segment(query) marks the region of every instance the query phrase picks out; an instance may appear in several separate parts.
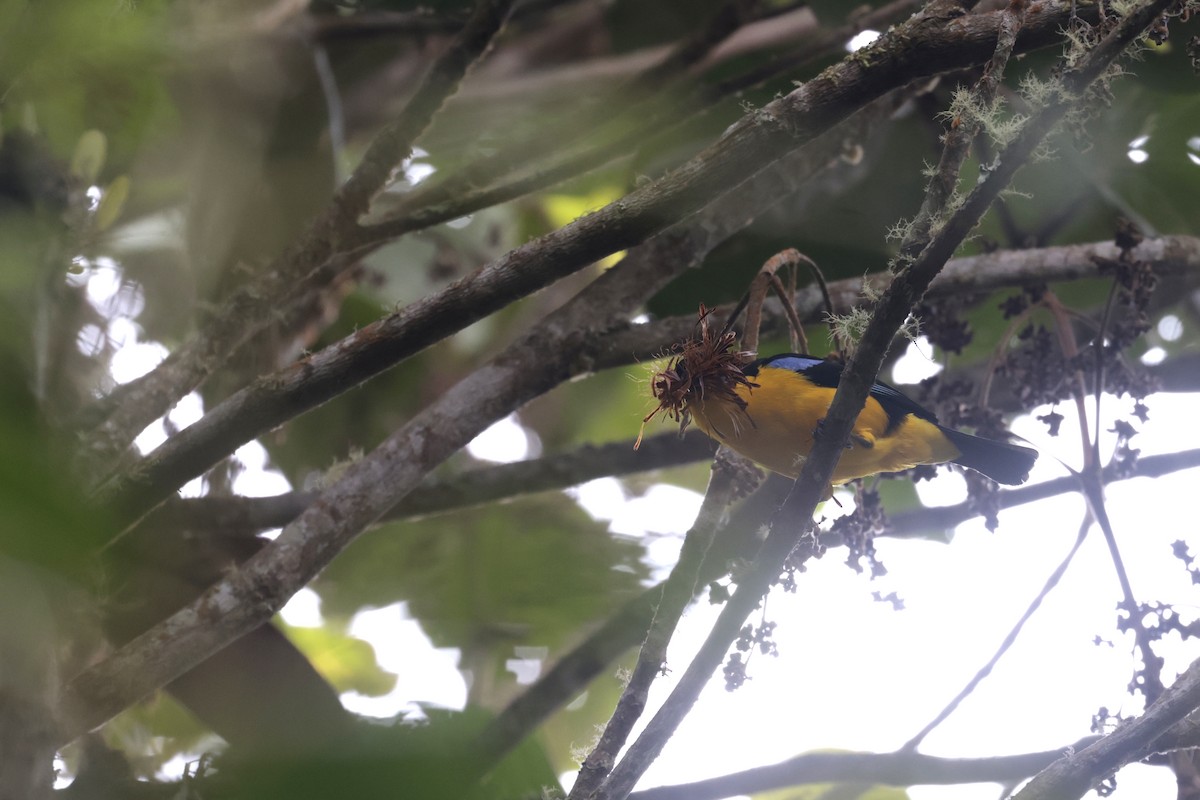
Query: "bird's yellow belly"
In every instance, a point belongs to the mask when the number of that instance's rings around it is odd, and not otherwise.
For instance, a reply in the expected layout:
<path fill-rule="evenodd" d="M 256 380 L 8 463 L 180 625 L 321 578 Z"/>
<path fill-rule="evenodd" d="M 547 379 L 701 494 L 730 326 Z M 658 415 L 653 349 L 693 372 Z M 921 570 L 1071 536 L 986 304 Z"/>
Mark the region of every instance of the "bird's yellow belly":
<path fill-rule="evenodd" d="M 759 385 L 753 388 L 739 386 L 737 392 L 748 404 L 743 412 L 731 402 L 716 400 L 690 402 L 688 409 L 696 425 L 712 437 L 770 470 L 796 478 L 813 445 L 814 430 L 826 415 L 834 394 L 834 389 L 812 385 L 805 377 L 788 370 L 762 369 L 754 379 Z M 870 398 L 857 419 L 850 446 L 842 455 L 833 473 L 832 483 L 839 484 L 876 473 L 901 471 L 921 464 L 935 464 L 952 460 L 960 454 L 934 424 L 909 414 L 894 430 L 888 431 L 888 415 L 874 398 Z"/>

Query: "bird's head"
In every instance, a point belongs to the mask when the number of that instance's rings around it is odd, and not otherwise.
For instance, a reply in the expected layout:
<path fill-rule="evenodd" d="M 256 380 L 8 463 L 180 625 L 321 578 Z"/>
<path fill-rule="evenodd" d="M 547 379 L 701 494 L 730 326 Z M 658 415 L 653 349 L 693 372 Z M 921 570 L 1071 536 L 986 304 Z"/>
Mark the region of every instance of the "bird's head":
<path fill-rule="evenodd" d="M 737 336 L 733 331 L 712 332 L 707 319 L 712 310 L 701 306 L 695 335 L 671 347 L 672 355 L 666 367 L 654 374 L 651 380 L 651 390 L 658 404 L 643 420 L 643 426 L 660 413 L 679 422 L 681 431 L 686 429 L 689 419 L 688 405 L 701 400 L 718 400 L 732 403 L 743 412 L 747 402 L 735 391 L 740 384 L 749 387 L 757 386 L 743 373 L 743 367 L 753 359 L 753 353 L 734 349 Z"/>

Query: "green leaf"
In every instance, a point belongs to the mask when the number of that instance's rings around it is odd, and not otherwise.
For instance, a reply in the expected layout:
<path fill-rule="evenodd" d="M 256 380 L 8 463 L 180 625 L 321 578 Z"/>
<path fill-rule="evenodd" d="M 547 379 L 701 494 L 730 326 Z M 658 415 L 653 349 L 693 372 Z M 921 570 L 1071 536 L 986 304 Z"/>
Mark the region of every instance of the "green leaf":
<path fill-rule="evenodd" d="M 315 587 L 322 597 L 324 613 L 348 616 L 363 606 L 382 606 L 403 600 L 437 646 L 462 648 L 464 664 L 481 680 L 481 671 L 496 676 L 501 685 L 512 687 L 516 682 L 504 667 L 518 645 L 545 647 L 552 653 L 575 640 L 581 627 L 600 619 L 639 590 L 645 572 L 640 541 L 610 535 L 563 494 L 546 494 L 507 504 L 449 514 L 413 524 L 387 525 L 362 537 L 323 574 Z"/>
<path fill-rule="evenodd" d="M 341 627 L 327 621 L 323 627 L 309 628 L 292 627 L 278 622 L 290 640 L 306 655 L 318 672 L 340 692 L 355 691 L 368 696 L 381 696 L 391 691 L 396 683 L 396 676 L 380 668 L 377 663 L 374 648 L 368 643 L 347 634 Z"/>
<path fill-rule="evenodd" d="M 94 184 L 104 167 L 107 155 L 107 139 L 103 132 L 92 128 L 81 135 L 76 145 L 70 167 L 71 174 L 83 181 L 88 185 Z"/>
<path fill-rule="evenodd" d="M 120 175 L 111 182 L 104 190 L 99 204 L 95 213 L 95 226 L 98 231 L 103 231 L 109 228 L 119 217 L 130 192 L 131 182 L 127 175 Z"/>

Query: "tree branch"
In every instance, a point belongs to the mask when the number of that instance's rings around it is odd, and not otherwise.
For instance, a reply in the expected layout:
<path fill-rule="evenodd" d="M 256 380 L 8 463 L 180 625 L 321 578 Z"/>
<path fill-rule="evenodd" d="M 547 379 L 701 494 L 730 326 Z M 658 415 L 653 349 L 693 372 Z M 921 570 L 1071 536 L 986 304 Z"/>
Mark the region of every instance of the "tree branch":
<path fill-rule="evenodd" d="M 1026 250 L 1007 250 L 953 259 L 931 284 L 926 296 L 930 300 L 1047 283 L 1057 283 L 1102 277 L 1097 261 L 1117 258 L 1119 251 L 1111 241 Z M 649 358 L 660 352 L 665 343 L 679 341 L 691 333 L 695 320 L 690 316 L 680 316 L 615 330 L 604 341 L 595 366 L 600 369 L 621 366 L 633 360 Z M 1158 275 L 1200 274 L 1200 238 L 1188 236 L 1168 236 L 1157 239 L 1147 239 L 1133 251 L 1134 257 L 1149 262 Z M 892 276 L 887 273 L 876 273 L 865 277 L 844 279 L 828 284 L 835 313 L 845 313 L 861 303 L 865 286 L 879 292 L 891 284 Z M 821 321 L 824 307 L 820 292 L 815 286 L 807 286 L 797 292 L 794 304 L 801 319 L 811 323 Z M 778 335 L 786 333 L 787 323 L 781 307 L 773 298 L 764 305 L 763 334 Z M 1173 370 L 1173 383 L 1182 391 L 1199 384 L 1182 376 L 1183 370 Z M 714 319 L 725 318 L 731 305 L 714 310 Z"/>
<path fill-rule="evenodd" d="M 485 765 L 493 764 L 531 732 L 554 711 L 567 703 L 632 647 L 641 642 L 662 592 L 661 583 L 628 603 L 582 643 L 564 655 L 490 724 L 478 743 L 478 755 Z M 778 476 L 770 476 L 759 491 L 736 509 L 724 529 L 717 536 L 699 581 L 706 584 L 726 573 L 729 561 L 752 559 L 757 543 L 755 536 L 786 497 L 792 483 Z M 882 536 L 895 537 L 927 536 L 931 531 L 948 529 L 979 514 L 968 502 L 952 507 L 922 509 L 892 516 Z M 1114 481 L 1135 477 L 1156 477 L 1184 469 L 1200 467 L 1200 449 L 1140 458 L 1133 474 L 1119 474 L 1112 468 L 1106 471 L 1107 480 Z M 998 494 L 1001 509 L 1032 502 L 1078 489 L 1075 477 L 1063 478 Z M 844 543 L 838 533 L 821 532 L 819 539 L 821 547 L 837 547 Z"/>
<path fill-rule="evenodd" d="M 722 450 L 726 458 L 720 458 L 712 471 L 709 485 L 700 510 L 684 541 L 679 559 L 665 582 L 633 671 L 599 740 L 585 760 L 568 798 L 588 796 L 607 776 L 645 707 L 653 680 L 662 674 L 667 660 L 667 648 L 683 612 L 697 591 L 704 561 L 720 525 L 721 518 L 734 494 L 737 465 L 730 462 L 727 450 Z"/>
<path fill-rule="evenodd" d="M 969 758 L 941 758 L 903 750 L 891 753 L 808 753 L 779 763 L 686 784 L 658 787 L 630 794 L 630 800 L 716 800 L 737 795 L 753 795 L 783 788 L 811 784 L 855 782 L 893 786 L 932 785 L 950 785 L 981 782 L 1016 783 L 1045 769 L 1066 754 L 1077 753 L 1102 740 L 1100 736 L 1091 736 L 1054 750 L 999 757 Z M 1186 720 L 1173 726 L 1155 742 L 1153 749 L 1159 752 L 1195 746 L 1200 736 L 1200 724 Z"/>
<path fill-rule="evenodd" d="M 629 800 L 715 800 L 736 795 L 751 795 L 787 787 L 809 784 L 849 782 L 895 786 L 909 786 L 918 784 L 947 785 L 981 782 L 1013 783 L 1034 775 L 1074 747 L 1082 747 L 1100 737 L 1090 737 L 1067 747 L 1047 751 L 1000 757 L 968 758 L 942 758 L 904 751 L 889 753 L 808 753 L 780 763 L 686 784 L 658 787 L 632 793 Z"/>
<path fill-rule="evenodd" d="M 1119 725 L 1112 733 L 1077 752 L 1071 753 L 1059 759 L 1042 771 L 1019 792 L 1013 796 L 1013 800 L 1064 800 L 1081 797 L 1098 782 L 1126 764 L 1155 753 L 1155 741 L 1173 726 L 1200 706 L 1200 661 L 1195 661 L 1173 685 L 1164 691 L 1142 716 Z"/>
<path fill-rule="evenodd" d="M 900 537 L 926 537 L 932 532 L 949 530 L 961 523 L 978 516 L 978 511 L 969 501 L 952 506 L 918 509 L 893 515 L 889 517 L 888 535 Z M 1127 474 L 1110 465 L 1105 471 L 1105 483 L 1137 477 L 1157 477 L 1186 469 L 1200 467 L 1200 450 L 1195 449 L 1175 453 L 1154 455 L 1139 458 L 1132 472 Z M 1040 501 L 1055 496 L 1079 490 L 1078 479 L 1074 476 L 1066 476 L 1038 484 L 1000 491 L 997 496 L 998 510 Z"/>

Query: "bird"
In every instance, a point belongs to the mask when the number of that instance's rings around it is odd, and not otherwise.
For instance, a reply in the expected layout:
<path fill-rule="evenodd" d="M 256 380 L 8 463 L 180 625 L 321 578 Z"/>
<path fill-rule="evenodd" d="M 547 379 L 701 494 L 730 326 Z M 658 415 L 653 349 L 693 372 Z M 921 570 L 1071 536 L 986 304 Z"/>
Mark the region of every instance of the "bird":
<path fill-rule="evenodd" d="M 674 365 L 673 380 L 679 380 L 681 410 L 707 435 L 772 471 L 793 478 L 797 477 L 839 384 L 844 366 L 839 362 L 796 353 L 784 353 L 752 361 L 740 368 L 741 376 L 735 380 L 707 380 L 689 372 L 684 360 Z M 877 382 L 871 388 L 864 408 L 856 420 L 849 442 L 833 473 L 833 486 L 878 473 L 898 472 L 920 465 L 952 463 L 975 470 L 1002 485 L 1024 484 L 1039 454 L 1032 448 L 976 436 L 940 425 L 934 414 L 886 383 Z"/>

